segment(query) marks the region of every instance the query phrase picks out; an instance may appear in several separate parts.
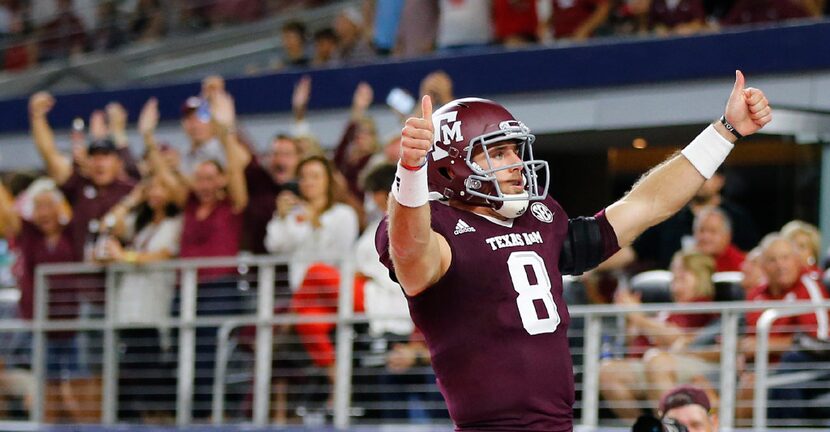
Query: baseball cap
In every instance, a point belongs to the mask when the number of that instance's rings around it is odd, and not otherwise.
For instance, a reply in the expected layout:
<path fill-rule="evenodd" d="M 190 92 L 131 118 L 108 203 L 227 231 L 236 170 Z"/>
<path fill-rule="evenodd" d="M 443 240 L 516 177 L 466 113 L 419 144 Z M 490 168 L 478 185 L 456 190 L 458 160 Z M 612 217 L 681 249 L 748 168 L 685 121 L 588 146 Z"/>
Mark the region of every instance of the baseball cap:
<path fill-rule="evenodd" d="M 180 110 L 182 116 L 186 116 L 196 111 L 203 103 L 203 99 L 197 96 L 191 96 L 186 99 L 182 104 Z"/>
<path fill-rule="evenodd" d="M 697 387 L 690 385 L 682 385 L 672 389 L 661 397 L 659 408 L 661 415 L 665 415 L 665 413 L 673 409 L 693 404 L 699 405 L 709 412 L 711 409 L 709 398 L 703 390 Z"/>
<path fill-rule="evenodd" d="M 87 150 L 88 155 L 99 154 L 115 153 L 117 149 L 113 141 L 108 138 L 92 140 L 88 145 Z"/>

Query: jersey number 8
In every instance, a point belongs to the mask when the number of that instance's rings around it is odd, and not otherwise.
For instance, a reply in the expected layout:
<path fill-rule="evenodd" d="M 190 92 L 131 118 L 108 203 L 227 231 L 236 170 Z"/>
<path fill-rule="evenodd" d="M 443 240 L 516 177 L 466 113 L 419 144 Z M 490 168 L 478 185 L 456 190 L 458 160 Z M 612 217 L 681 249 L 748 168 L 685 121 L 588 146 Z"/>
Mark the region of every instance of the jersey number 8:
<path fill-rule="evenodd" d="M 560 317 L 551 292 L 551 284 L 544 261 L 535 251 L 518 251 L 510 254 L 507 262 L 514 289 L 518 294 L 516 300 L 523 326 L 530 335 L 555 332 L 560 322 Z M 542 302 L 547 312 L 547 318 L 540 318 L 537 313 L 535 303 L 538 299 Z M 533 274 L 536 283 L 531 283 L 529 272 Z"/>

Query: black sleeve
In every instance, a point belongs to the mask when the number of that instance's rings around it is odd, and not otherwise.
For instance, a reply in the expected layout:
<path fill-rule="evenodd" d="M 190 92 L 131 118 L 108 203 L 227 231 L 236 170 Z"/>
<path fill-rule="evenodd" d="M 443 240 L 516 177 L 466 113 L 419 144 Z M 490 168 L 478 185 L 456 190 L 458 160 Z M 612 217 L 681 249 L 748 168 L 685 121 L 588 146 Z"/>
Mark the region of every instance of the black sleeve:
<path fill-rule="evenodd" d="M 580 217 L 568 220 L 568 232 L 563 244 L 559 261 L 559 268 L 562 275 L 579 275 L 595 267 L 619 250 L 615 232 L 605 216 L 604 210 L 593 217 Z"/>

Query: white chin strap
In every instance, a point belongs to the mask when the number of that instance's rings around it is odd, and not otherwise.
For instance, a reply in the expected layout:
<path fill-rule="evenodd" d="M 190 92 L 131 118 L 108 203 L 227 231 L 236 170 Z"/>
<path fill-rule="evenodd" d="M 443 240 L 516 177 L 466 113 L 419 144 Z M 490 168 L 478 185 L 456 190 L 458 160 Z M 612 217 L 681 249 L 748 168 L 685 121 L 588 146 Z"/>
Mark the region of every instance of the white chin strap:
<path fill-rule="evenodd" d="M 527 210 L 529 203 L 527 191 L 520 194 L 504 195 L 505 198 L 514 198 L 521 197 L 525 199 L 507 200 L 502 202 L 502 206 L 494 211 L 502 216 L 511 219 L 521 216 Z"/>

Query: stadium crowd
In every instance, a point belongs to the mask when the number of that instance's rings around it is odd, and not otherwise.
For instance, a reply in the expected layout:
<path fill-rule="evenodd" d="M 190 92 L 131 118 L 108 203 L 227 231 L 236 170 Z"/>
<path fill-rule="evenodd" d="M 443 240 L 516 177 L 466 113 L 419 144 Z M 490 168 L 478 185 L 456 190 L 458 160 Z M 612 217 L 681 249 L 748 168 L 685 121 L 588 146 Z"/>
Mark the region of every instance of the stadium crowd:
<path fill-rule="evenodd" d="M 171 420 L 176 366 L 169 361 L 173 333 L 163 324 L 179 313 L 176 273 L 143 270 L 141 264 L 174 258 L 237 256 L 244 252 L 287 256 L 286 277 L 278 281 L 276 313 L 309 316 L 336 313 L 340 277 L 335 263 L 344 256 L 356 256 L 355 309 L 371 318 L 365 334 L 370 381 L 388 386 L 379 403 L 417 399 L 440 406 L 440 396 L 430 389 L 429 354 L 410 320 L 388 319 L 389 314 L 408 315 L 405 297 L 378 260 L 373 234 L 383 213 L 398 156 L 400 136 L 380 137 L 367 110 L 375 98 L 367 83 L 358 84 L 340 140 L 330 153 L 322 150 L 305 115 L 313 84 L 308 76 L 298 80 L 291 99 L 295 120 L 290 133 L 277 133 L 265 154 L 258 154 L 236 118 L 233 99 L 218 76 L 204 79 L 201 93 L 182 101 L 180 124 L 189 141 L 184 148 L 155 140 L 159 101 L 150 98 L 138 114 L 135 126 L 144 144 L 140 159 L 130 153 L 128 113 L 116 101 L 90 114 L 87 130 L 80 123 L 71 131 L 72 153 L 60 153 L 47 115 L 58 100 L 44 91 L 30 97 L 31 137 L 45 164 L 45 175 L 15 174 L 0 189 L 0 227 L 17 258 L 13 272 L 21 292 L 18 316 L 32 320 L 36 265 L 58 262 L 129 263 L 137 266 L 119 280 L 115 307 L 118 322 L 136 327 L 120 330 L 119 419 L 137 421 Z M 599 278 L 622 269 L 631 274 L 650 269 L 670 269 L 672 276 L 661 289 L 668 301 L 683 303 L 729 300 L 818 300 L 826 298 L 818 229 L 807 223 L 794 220 L 760 240 L 750 212 L 720 194 L 727 179 L 720 172 L 707 181 L 686 208 L 568 288 L 572 303 L 638 305 L 649 295 L 634 283 L 604 290 Z M 654 400 L 677 384 L 694 384 L 706 390 L 715 407 L 719 355 L 718 314 L 643 314 L 633 313 L 617 331 L 626 340 L 604 356 L 600 376 L 602 396 L 616 417 L 631 420 L 642 411 L 630 401 Z M 100 420 L 100 376 L 81 359 L 76 332 L 52 332 L 48 338 L 48 421 L 94 422 Z M 278 423 L 292 422 L 291 387 L 298 377 L 279 372 L 305 366 L 321 372 L 328 390 L 336 379 L 332 323 L 305 323 L 277 328 L 273 418 Z M 771 342 L 772 360 L 778 370 L 797 370 L 802 363 L 826 360 L 827 348 L 804 350 L 805 343 L 828 340 L 828 318 L 826 310 L 776 321 Z M 210 268 L 198 271 L 197 316 L 254 313 L 237 268 Z M 82 305 L 101 305 L 104 282 L 101 275 L 50 277 L 48 316 L 59 320 L 83 315 Z M 205 420 L 209 417 L 216 344 L 216 327 L 198 328 L 194 416 Z M 756 324 L 761 312 L 747 314 L 740 345 L 741 401 L 750 401 Z M 452 79 L 439 70 L 423 78 L 420 92 L 441 105 L 453 99 Z M 4 393 L 19 396 L 27 410 L 32 384 L 19 374 L 27 365 L 7 365 Z M 377 417 L 447 418 L 442 409 L 378 410 Z M 811 400 L 821 389 L 791 390 L 771 392 L 771 398 Z M 825 411 L 770 410 L 774 416 L 827 416 Z M 715 281 L 725 272 L 743 273 L 726 291 Z M 330 408 L 331 391 L 323 390 L 318 404 Z M 747 403 L 738 412 L 740 418 L 752 417 Z M 297 344 L 280 343 L 294 337 Z"/>
<path fill-rule="evenodd" d="M 295 120 L 290 133 L 279 132 L 262 155 L 236 119 L 234 102 L 220 77 L 206 77 L 200 93 L 181 102 L 181 128 L 190 141 L 183 146 L 157 141 L 158 101 L 151 98 L 133 118 L 142 141 L 139 159 L 130 152 L 128 112 L 116 101 L 91 114 L 71 130 L 72 152 L 63 155 L 48 120 L 49 110 L 61 101 L 42 91 L 30 97 L 31 137 L 46 166 L 45 175 L 16 174 L 0 186 L 0 226 L 16 258 L 13 276 L 21 292 L 19 317 L 33 319 L 36 265 L 59 262 L 128 263 L 137 267 L 119 280 L 115 308 L 118 322 L 136 327 L 120 331 L 119 419 L 138 421 L 169 421 L 174 416 L 175 366 L 168 357 L 176 335 L 163 324 L 178 313 L 177 274 L 142 270 L 141 264 L 169 259 L 271 254 L 289 257 L 275 312 L 309 316 L 335 313 L 341 277 L 333 264 L 346 255 L 356 257 L 355 309 L 368 315 L 366 366 L 376 371 L 372 382 L 387 384 L 386 402 L 441 400 L 433 391 L 410 391 L 430 383 L 429 354 L 410 320 L 387 319 L 386 314 L 408 314 L 405 298 L 378 261 L 372 238 L 383 213 L 399 152 L 399 136 L 380 137 L 368 110 L 375 98 L 371 86 L 362 82 L 356 89 L 340 141 L 327 153 L 317 140 L 306 115 L 313 84 L 307 76 L 298 81 L 291 100 Z M 557 40 L 644 33 L 684 35 L 734 25 L 820 16 L 827 6 L 821 0 L 717 1 L 675 1 L 553 0 L 550 20 L 535 1 L 376 1 L 361 9 L 345 8 L 330 26 L 314 31 L 311 49 L 305 24 L 291 20 L 281 28 L 283 52 L 268 68 L 327 66 L 499 44 L 511 46 Z M 818 229 L 796 220 L 761 238 L 749 212 L 720 194 L 727 179 L 720 173 L 709 180 L 685 209 L 578 282 L 584 304 L 636 305 L 648 300 L 635 284 L 604 290 L 601 281 L 608 273 L 669 269 L 673 275 L 664 292 L 676 303 L 728 300 L 815 300 L 827 298 Z M 618 331 L 625 339 L 602 361 L 601 394 L 615 416 L 631 420 L 643 411 L 628 401 L 654 400 L 677 384 L 691 383 L 704 388 L 715 406 L 719 353 L 716 314 L 632 314 Z M 138 0 L 129 19 L 119 17 L 126 5 L 101 1 L 95 30 L 87 30 L 71 1 L 59 0 L 58 15 L 41 26 L 33 24 L 35 1 L 4 1 L 0 15 L 9 17 L 4 68 L 18 71 L 42 61 L 84 52 L 116 49 L 130 42 L 153 41 L 172 33 L 161 2 Z M 83 423 L 100 421 L 101 377 L 80 359 L 76 332 L 52 332 L 48 341 L 47 420 Z M 277 329 L 273 419 L 280 424 L 293 421 L 290 400 L 297 377 L 279 372 L 306 365 L 322 372 L 327 390 L 336 381 L 333 324 L 309 322 Z M 777 321 L 771 343 L 776 370 L 798 370 L 801 363 L 828 360 L 828 348 L 802 349 L 829 336 L 826 310 Z M 237 267 L 199 270 L 197 312 L 199 316 L 253 313 Z M 66 319 L 81 316 L 85 305 L 101 306 L 104 278 L 95 275 L 50 278 L 48 318 Z M 184 28 L 197 31 L 281 12 L 266 2 L 238 0 L 180 9 Z M 195 418 L 208 419 L 217 332 L 208 327 L 198 329 Z M 741 401 L 750 401 L 757 312 L 748 314 L 740 345 Z M 419 91 L 439 106 L 453 99 L 452 79 L 440 70 L 425 77 Z M 33 383 L 11 363 L 4 371 L 5 399 L 18 397 L 28 411 Z M 447 418 L 441 409 L 398 409 L 371 414 L 380 417 Z M 809 400 L 821 389 L 771 391 L 774 400 Z M 772 416 L 827 417 L 826 410 L 771 410 Z M 740 283 L 725 290 L 713 280 L 725 272 L 741 272 Z M 319 405 L 330 408 L 332 392 L 324 390 Z M 325 3 L 296 1 L 292 8 Z M 746 403 L 738 417 L 752 417 Z M 292 337 L 300 343 L 279 345 Z"/>
<path fill-rule="evenodd" d="M 380 61 L 385 57 L 414 57 L 436 52 L 449 52 L 493 46 L 515 47 L 568 40 L 579 41 L 595 37 L 642 35 L 688 35 L 744 25 L 754 25 L 796 19 L 819 19 L 828 14 L 828 3 L 824 0 L 426 0 L 365 0 L 361 2 L 343 2 L 343 8 L 329 24 L 309 26 L 303 20 L 303 12 L 335 2 L 331 0 L 224 0 L 165 2 L 154 0 L 61 0 L 47 1 L 11 0 L 0 3 L 0 33 L 3 43 L 3 70 L 23 71 L 40 63 L 84 54 L 113 52 L 131 44 L 157 43 L 169 37 L 177 37 L 289 14 L 294 17 L 280 27 L 280 50 L 270 62 L 249 65 L 248 70 L 239 72 L 258 73 L 294 67 L 319 67 Z"/>

